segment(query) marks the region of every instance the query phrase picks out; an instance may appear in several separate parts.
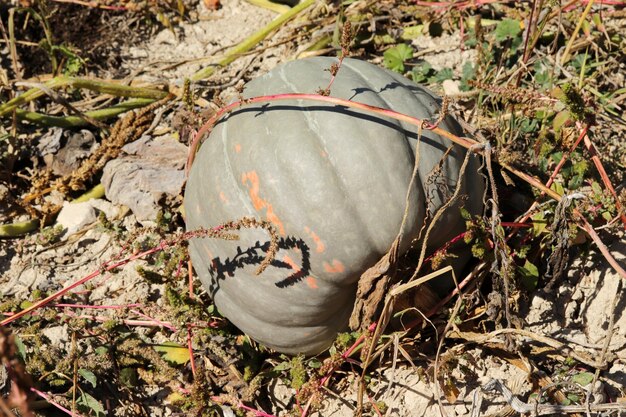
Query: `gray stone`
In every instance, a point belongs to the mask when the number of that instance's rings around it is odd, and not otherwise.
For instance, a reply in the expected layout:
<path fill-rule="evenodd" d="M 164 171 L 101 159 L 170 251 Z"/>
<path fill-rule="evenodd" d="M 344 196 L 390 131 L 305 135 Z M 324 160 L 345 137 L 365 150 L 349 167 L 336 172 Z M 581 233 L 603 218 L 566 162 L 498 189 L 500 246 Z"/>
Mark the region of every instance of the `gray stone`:
<path fill-rule="evenodd" d="M 102 179 L 107 199 L 116 204 L 121 204 L 129 207 L 139 221 L 145 221 L 154 220 L 159 210 L 159 201 L 166 196 L 173 197 L 181 193 L 185 179 L 184 167 L 187 156 L 187 147 L 171 136 L 163 136 L 156 138 L 144 137 L 124 147 L 125 155 L 111 161 L 105 166 Z"/>

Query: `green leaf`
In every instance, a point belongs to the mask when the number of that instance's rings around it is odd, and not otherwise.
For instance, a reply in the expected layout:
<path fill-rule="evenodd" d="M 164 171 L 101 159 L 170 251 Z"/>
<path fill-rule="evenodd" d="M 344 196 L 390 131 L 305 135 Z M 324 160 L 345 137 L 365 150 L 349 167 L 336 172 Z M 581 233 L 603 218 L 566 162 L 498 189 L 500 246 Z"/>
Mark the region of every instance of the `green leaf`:
<path fill-rule="evenodd" d="M 405 44 L 399 44 L 385 51 L 383 56 L 384 60 L 384 65 L 389 69 L 401 73 L 405 71 L 404 62 L 412 57 L 414 51 L 413 48 Z"/>
<path fill-rule="evenodd" d="M 108 354 L 109 349 L 105 346 L 98 346 L 95 350 L 96 354 L 101 355 L 101 356 L 104 355 Z"/>
<path fill-rule="evenodd" d="M 564 187 L 559 183 L 558 182 L 554 182 L 550 188 L 550 189 L 558 194 L 558 195 L 563 196 L 565 193 Z"/>
<path fill-rule="evenodd" d="M 154 349 L 158 352 L 162 354 L 164 359 L 169 362 L 180 365 L 184 364 L 190 360 L 190 357 L 188 348 L 184 346 L 181 346 L 173 342 L 166 342 L 162 344 L 154 346 Z"/>
<path fill-rule="evenodd" d="M 94 373 L 88 370 L 84 369 L 79 369 L 78 372 L 81 376 L 95 388 L 97 384 L 97 379 Z"/>
<path fill-rule="evenodd" d="M 26 363 L 26 348 L 23 342 L 19 336 L 15 334 L 14 339 L 16 345 L 17 351 L 18 356 L 20 357 L 22 361 Z"/>
<path fill-rule="evenodd" d="M 273 368 L 274 371 L 279 372 L 285 371 L 291 368 L 291 364 L 290 363 L 285 361 L 280 363 Z"/>
<path fill-rule="evenodd" d="M 572 382 L 576 383 L 584 387 L 588 385 L 592 382 L 594 378 L 594 374 L 593 374 L 589 372 L 582 372 L 572 376 L 571 381 L 572 379 Z"/>
<path fill-rule="evenodd" d="M 425 61 L 413 67 L 413 69 L 411 72 L 411 77 L 415 83 L 421 83 L 426 82 L 429 78 L 434 72 L 433 68 L 432 68 L 431 64 Z"/>
<path fill-rule="evenodd" d="M 593 191 L 595 195 L 600 196 L 604 195 L 601 187 L 598 182 L 594 181 L 591 184 L 592 191 Z"/>
<path fill-rule="evenodd" d="M 403 31 L 401 37 L 404 40 L 410 40 L 415 39 L 421 36 L 424 30 L 424 24 L 421 24 L 417 25 L 403 28 Z"/>
<path fill-rule="evenodd" d="M 434 83 L 441 83 L 446 80 L 449 79 L 453 79 L 453 72 L 451 68 L 444 68 L 436 73 L 429 81 L 429 82 Z"/>
<path fill-rule="evenodd" d="M 504 19 L 497 24 L 495 31 L 495 37 L 496 41 L 501 42 L 505 40 L 510 38 L 514 38 L 521 33 L 521 26 L 520 21 L 512 19 Z"/>
<path fill-rule="evenodd" d="M 555 131 L 559 131 L 568 121 L 572 119 L 572 117 L 569 111 L 565 110 L 562 111 L 558 113 L 557 113 L 553 120 L 553 127 Z"/>
<path fill-rule="evenodd" d="M 94 412 L 96 416 L 100 417 L 101 416 L 106 416 L 104 408 L 99 401 L 89 394 L 84 391 L 79 397 L 76 402 L 77 405 L 82 412 L 90 412 L 90 411 Z"/>
<path fill-rule="evenodd" d="M 536 288 L 538 283 L 539 273 L 538 268 L 532 263 L 526 260 L 525 264 L 519 268 L 520 273 L 522 278 L 521 282 L 527 290 L 532 290 Z"/>
<path fill-rule="evenodd" d="M 310 368 L 317 369 L 321 368 L 322 364 L 317 358 L 313 358 L 309 360 L 307 364 Z"/>
<path fill-rule="evenodd" d="M 121 369 L 119 374 L 120 380 L 125 386 L 132 387 L 137 386 L 138 382 L 138 375 L 136 370 L 132 368 L 127 367 Z"/>

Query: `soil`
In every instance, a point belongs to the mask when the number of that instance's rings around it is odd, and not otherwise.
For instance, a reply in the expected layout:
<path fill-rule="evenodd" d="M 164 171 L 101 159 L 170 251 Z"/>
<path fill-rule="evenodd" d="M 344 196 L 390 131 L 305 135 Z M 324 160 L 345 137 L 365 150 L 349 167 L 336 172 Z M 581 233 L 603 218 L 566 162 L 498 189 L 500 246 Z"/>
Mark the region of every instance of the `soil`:
<path fill-rule="evenodd" d="M 532 403 L 530 396 L 539 385 L 547 389 L 546 399 L 573 392 L 583 396 L 587 393 L 595 404 L 626 400 L 626 297 L 622 279 L 590 243 L 570 248 L 571 261 L 565 274 L 553 290 L 537 290 L 519 296 L 523 333 L 495 334 L 487 323 L 484 329 L 489 338 L 481 339 L 461 324 L 443 345 L 438 367 L 449 363 L 443 382 L 434 378 L 435 343 L 431 339 L 425 352 L 414 355 L 411 365 L 398 350 L 370 365 L 364 402 L 368 415 L 405 416 L 443 416 L 512 415 L 516 413 L 501 393 L 484 389 L 493 378 L 499 380 L 524 402 Z M 0 303 L 33 299 L 33 292 L 53 292 L 102 268 L 108 262 L 148 248 L 164 236 L 158 229 L 164 226 L 168 234 L 183 231 L 179 196 L 170 191 L 158 190 L 134 203 L 119 196 L 131 193 L 123 191 L 72 208 L 66 204 L 59 220 L 65 231 L 50 238 L 42 232 L 19 238 L 0 240 Z M 182 89 L 185 80 L 272 20 L 276 13 L 241 0 L 223 1 L 218 10 L 208 10 L 205 3 L 187 5 L 193 18 L 165 27 L 154 22 L 146 29 L 139 18 L 123 25 L 126 14 L 75 5 L 57 6 L 68 14 L 50 21 L 56 28 L 63 22 L 101 22 L 83 44 L 75 46 L 89 56 L 91 76 L 131 80 L 134 84 L 151 83 Z M 156 257 L 131 262 L 72 291 L 82 304 L 116 306 L 139 305 L 146 321 L 167 321 L 176 327 L 178 322 L 166 305 L 167 282 L 147 279 L 137 268 L 154 268 Z M 208 81 L 193 84 L 201 93 L 195 103 L 210 114 L 212 100 L 228 101 L 238 94 L 237 86 L 302 53 L 302 49 L 286 41 L 296 33 L 304 44 L 312 39 L 298 34 L 299 21 L 280 29 L 263 47 L 216 71 Z M 191 371 L 188 364 L 169 381 L 144 378 L 144 383 L 119 389 L 130 392 L 110 413 L 118 416 L 147 415 L 159 416 L 182 415 L 175 402 L 176 387 L 189 386 Z M 420 57 L 437 70 L 450 67 L 459 80 L 464 62 L 475 59 L 475 51 L 461 48 L 461 33 L 456 32 L 439 36 L 423 35 L 412 43 Z M 311 415 L 339 417 L 355 415 L 359 400 L 360 368 L 343 367 L 322 397 L 320 408 Z M 272 414 L 283 415 L 298 408 L 295 389 L 285 375 L 266 380 L 254 405 Z M 163 114 L 139 142 L 146 145 L 176 142 L 176 153 L 184 155 L 188 145 L 178 141 L 174 113 Z M 62 353 L 72 351 L 75 341 L 73 322 L 43 327 L 49 348 Z M 201 359 L 206 368 L 223 365 L 227 381 L 213 382 L 224 393 L 242 395 L 228 370 L 233 366 L 212 350 Z M 184 333 L 128 326 L 151 345 L 174 340 L 184 344 Z M 623 267 L 626 263 L 626 241 L 623 234 L 602 235 L 612 254 Z M 623 166 L 626 149 L 624 141 L 610 141 L 612 157 L 603 156 L 616 171 Z M 152 152 L 139 153 L 127 146 L 115 163 L 145 163 Z M 587 363 L 571 362 L 582 357 L 592 363 L 609 364 L 599 378 L 589 381 L 576 376 L 595 370 Z M 75 42 L 86 26 L 75 24 L 54 33 L 57 38 Z M 23 59 L 26 77 L 43 70 L 46 64 L 33 59 Z M 140 233 L 133 248 L 126 248 L 119 232 Z M 185 160 L 168 161 L 172 176 L 182 175 Z M 227 401 L 220 411 L 225 417 L 242 410 Z M 458 81 L 443 86 L 438 93 L 458 94 Z M 11 60 L 5 43 L 0 49 L 3 66 Z M 164 225 L 155 218 L 159 210 L 172 217 Z M 172 278 L 180 284 L 186 272 L 179 267 Z M 432 324 L 442 329 L 448 316 L 443 314 Z M 269 360 L 273 366 L 286 359 L 273 354 Z M 123 319 L 128 310 L 121 314 L 112 313 L 100 316 Z M 231 341 L 221 346 L 228 358 Z M 40 140 L 46 129 L 31 133 Z M 199 298 L 209 304 L 207 293 L 199 293 Z M 211 349 L 199 346 L 198 357 Z M 6 222 L 9 210 L 3 206 L 2 217 Z M 372 404 L 383 407 L 383 411 L 372 411 Z M 219 345 L 224 338 L 220 335 L 212 340 Z M 77 314 L 96 316 L 89 310 Z M 48 407 L 40 415 L 54 413 Z M 19 49 L 20 56 L 26 58 L 25 49 Z M 380 64 L 380 56 L 371 60 Z M 586 387 L 576 383 L 585 380 Z"/>

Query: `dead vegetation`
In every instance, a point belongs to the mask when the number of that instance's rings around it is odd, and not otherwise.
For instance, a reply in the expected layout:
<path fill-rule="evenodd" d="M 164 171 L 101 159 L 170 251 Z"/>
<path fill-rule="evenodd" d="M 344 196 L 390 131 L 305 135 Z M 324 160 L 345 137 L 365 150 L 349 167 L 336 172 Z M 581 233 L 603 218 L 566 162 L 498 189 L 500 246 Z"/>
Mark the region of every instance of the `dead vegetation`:
<path fill-rule="evenodd" d="M 49 282 L 34 281 L 20 290 L 3 285 L 0 357 L 8 374 L 0 377 L 0 408 L 5 415 L 50 415 L 52 408 L 82 415 L 228 415 L 308 415 L 321 409 L 320 415 L 402 415 L 404 405 L 390 397 L 402 368 L 425 384 L 423 412 L 462 415 L 517 413 L 619 414 L 624 406 L 626 322 L 623 313 L 624 258 L 620 256 L 626 222 L 624 178 L 626 120 L 626 8 L 620 1 L 345 2 L 340 4 L 305 1 L 238 43 L 216 47 L 214 56 L 132 67 L 122 65 L 132 43 L 147 43 L 158 33 L 172 33 L 177 42 L 185 42 L 183 28 L 220 15 L 219 2 L 161 2 L 22 0 L 0 5 L 0 222 L 2 284 L 23 282 L 32 262 L 49 252 Z M 84 227 L 75 239 L 50 225 L 65 200 L 80 199 L 85 189 L 98 188 L 104 165 L 140 136 L 178 135 L 178 140 L 196 147 L 205 121 L 218 118 L 228 91 L 236 97 L 236 86 L 277 61 L 310 55 L 339 53 L 368 59 L 446 94 L 447 110 L 460 117 L 484 156 L 488 186 L 485 215 L 473 218 L 466 213 L 467 233 L 429 257 L 419 246 L 403 257 L 393 249 L 362 280 L 352 333 L 341 334 L 329 352 L 314 358 L 280 356 L 255 343 L 219 316 L 186 263 L 180 198 L 163 199 L 153 228 L 144 228 L 128 215 L 112 216 L 101 210 L 96 226 Z M 71 174 L 59 177 L 47 169 L 34 144 L 52 125 L 65 130 L 90 129 L 100 146 Z M 444 272 L 437 264 L 454 253 L 454 245 L 469 244 L 476 259 L 449 296 L 418 305 L 425 297 L 422 283 Z M 230 239 L 240 227 L 263 227 L 277 243 L 269 223 L 246 219 L 195 233 Z M 525 377 L 484 384 L 491 362 Z M 97 257 L 90 249 L 103 235 L 110 240 Z M 201 65 L 185 74 L 183 84 L 173 77 L 193 62 Z M 66 283 L 55 277 L 73 270 L 80 274 Z M 348 405 L 327 405 L 336 396 L 344 398 Z M 603 300 L 602 310 L 590 310 L 594 299 Z M 159 81 L 141 79 L 141 75 L 161 74 Z M 328 87 L 320 86 L 320 100 L 328 99 Z M 437 128 L 438 121 L 432 119 L 419 128 Z M 271 248 L 259 270 L 273 258 Z"/>

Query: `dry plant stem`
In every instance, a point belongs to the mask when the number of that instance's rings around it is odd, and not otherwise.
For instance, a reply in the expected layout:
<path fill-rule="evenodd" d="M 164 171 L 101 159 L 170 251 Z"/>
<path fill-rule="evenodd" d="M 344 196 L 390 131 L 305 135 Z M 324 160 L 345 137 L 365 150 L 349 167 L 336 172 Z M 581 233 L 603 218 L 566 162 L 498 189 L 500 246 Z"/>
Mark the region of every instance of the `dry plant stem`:
<path fill-rule="evenodd" d="M 589 413 L 593 412 L 599 415 L 609 415 L 608 411 L 622 411 L 626 410 L 626 404 L 618 402 L 616 403 L 592 404 L 572 405 L 532 404 L 524 403 L 507 388 L 501 381 L 493 379 L 483 387 L 483 390 L 493 391 L 497 391 L 501 393 L 508 404 L 518 413 L 525 415 L 535 416 L 548 415 L 558 415 L 578 413 Z"/>
<path fill-rule="evenodd" d="M 516 335 L 529 338 L 538 342 L 546 345 L 560 352 L 560 354 L 566 357 L 570 357 L 584 364 L 597 369 L 607 369 L 608 365 L 605 361 L 600 362 L 583 352 L 578 352 L 572 349 L 566 344 L 552 338 L 534 333 L 528 330 L 512 328 L 503 328 L 486 334 L 470 332 L 464 332 L 455 330 L 450 333 L 450 337 L 455 337 L 469 341 L 473 343 L 482 344 L 487 342 L 501 335 Z"/>
<path fill-rule="evenodd" d="M 122 97 L 147 98 L 156 100 L 161 99 L 167 96 L 168 92 L 152 88 L 144 87 L 131 87 L 117 83 L 93 79 L 87 79 L 72 77 L 58 76 L 42 85 L 50 89 L 56 89 L 66 87 L 82 88 L 105 94 Z M 0 105 L 0 117 L 8 115 L 20 106 L 43 96 L 45 92 L 38 88 L 29 89 L 29 90 L 9 101 Z"/>
<path fill-rule="evenodd" d="M 87 7 L 96 8 L 107 10 L 120 11 L 127 11 L 128 8 L 121 6 L 114 6 L 102 5 L 92 1 L 70 0 L 51 0 L 58 3 L 66 3 L 79 5 Z"/>
<path fill-rule="evenodd" d="M 9 11 L 9 15 L 8 24 L 10 54 L 14 72 L 17 79 L 20 80 L 22 79 L 22 75 L 19 69 L 17 53 L 15 36 L 14 31 L 14 16 L 16 9 L 12 7 Z"/>
<path fill-rule="evenodd" d="M 561 66 L 565 65 L 569 59 L 569 53 L 574 43 L 583 24 L 593 5 L 595 0 L 590 0 L 587 5 L 580 18 L 574 31 L 570 37 L 560 61 Z"/>
<path fill-rule="evenodd" d="M 522 60 L 523 67 L 525 67 L 530 55 L 530 51 L 535 45 L 530 46 L 530 40 L 537 28 L 537 26 L 539 15 L 543 1 L 541 0 L 533 0 L 531 9 L 530 14 L 528 20 L 528 24 L 524 35 L 524 44 Z M 515 84 L 516 87 L 518 87 L 524 74 L 524 71 L 519 71 Z"/>
<path fill-rule="evenodd" d="M 439 368 L 441 352 L 444 342 L 449 331 L 454 326 L 454 322 L 462 305 L 462 298 L 458 297 L 449 318 L 438 342 L 434 365 L 434 373 L 433 394 L 435 395 L 441 415 L 447 417 L 441 398 L 439 382 Z"/>
<path fill-rule="evenodd" d="M 304 0 L 296 6 L 279 16 L 267 25 L 259 30 L 239 44 L 227 52 L 225 57 L 216 64 L 209 66 L 197 72 L 189 78 L 193 81 L 198 81 L 210 77 L 218 66 L 222 67 L 227 65 L 236 60 L 239 56 L 253 48 L 257 44 L 267 37 L 272 32 L 310 6 L 316 3 L 314 0 Z"/>
<path fill-rule="evenodd" d="M 474 268 L 474 270 L 467 275 L 451 292 L 429 311 L 424 315 L 427 318 L 432 316 L 438 313 L 443 307 L 446 304 L 455 296 L 459 294 L 474 278 L 486 268 L 487 265 L 484 261 Z M 406 331 L 410 330 L 424 321 L 424 318 L 418 318 L 408 324 L 404 328 Z"/>

